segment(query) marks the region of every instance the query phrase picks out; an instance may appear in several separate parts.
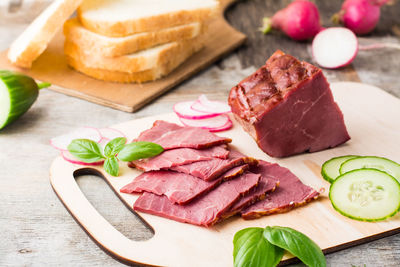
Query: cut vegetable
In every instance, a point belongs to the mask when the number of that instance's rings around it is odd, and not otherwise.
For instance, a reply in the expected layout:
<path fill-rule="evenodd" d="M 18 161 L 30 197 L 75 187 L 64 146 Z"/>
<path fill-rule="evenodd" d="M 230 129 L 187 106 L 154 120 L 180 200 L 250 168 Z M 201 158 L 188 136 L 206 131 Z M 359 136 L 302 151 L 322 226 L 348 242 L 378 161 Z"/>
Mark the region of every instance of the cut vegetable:
<path fill-rule="evenodd" d="M 223 114 L 231 112 L 231 110 L 230 106 L 226 103 L 218 101 L 210 101 L 204 94 L 199 96 L 198 100 L 194 102 L 191 106 L 193 110 L 205 113 L 219 114 Z"/>
<path fill-rule="evenodd" d="M 393 161 L 386 158 L 373 156 L 365 156 L 347 160 L 340 166 L 339 173 L 343 174 L 356 169 L 361 169 L 368 168 L 377 169 L 385 172 L 394 177 L 400 182 L 400 165 Z"/>
<path fill-rule="evenodd" d="M 232 122 L 227 115 L 221 115 L 216 117 L 204 119 L 198 119 L 194 120 L 182 118 L 180 118 L 180 121 L 186 126 L 203 128 L 213 132 L 221 131 L 229 129 L 233 126 Z"/>
<path fill-rule="evenodd" d="M 322 67 L 326 68 L 333 69 L 345 66 L 349 64 L 353 61 L 357 54 L 358 50 L 358 41 L 356 36 L 351 30 L 341 27 L 333 27 L 324 30 L 318 33 L 315 37 L 312 44 L 312 53 L 315 61 Z"/>
<path fill-rule="evenodd" d="M 47 83 L 39 84 L 39 87 L 33 79 L 28 76 L 21 74 L 9 71 L 4 70 L 0 70 L 0 129 L 4 128 L 7 125 L 14 121 L 26 112 L 32 105 L 36 100 L 38 96 L 38 90 L 47 87 L 51 85 Z"/>
<path fill-rule="evenodd" d="M 125 134 L 118 130 L 113 128 L 101 128 L 97 130 L 99 131 L 102 138 L 104 139 L 111 140 L 118 137 L 126 137 Z"/>
<path fill-rule="evenodd" d="M 68 145 L 75 139 L 89 139 L 95 142 L 99 142 L 102 138 L 98 129 L 90 127 L 84 127 L 76 129 L 72 132 L 53 138 L 50 140 L 50 144 L 57 149 L 63 151 L 68 150 Z"/>
<path fill-rule="evenodd" d="M 104 160 L 99 161 L 91 163 L 88 163 L 80 161 L 75 157 L 68 151 L 61 151 L 61 154 L 63 158 L 67 161 L 71 163 L 76 164 L 87 166 L 95 166 L 102 165 L 104 162 Z"/>
<path fill-rule="evenodd" d="M 321 174 L 325 180 L 331 183 L 337 178 L 340 174 L 339 170 L 342 163 L 350 159 L 357 157 L 358 156 L 350 155 L 345 155 L 347 156 L 342 156 L 333 158 L 325 162 L 322 166 L 321 170 Z"/>
<path fill-rule="evenodd" d="M 197 111 L 193 109 L 192 110 L 192 105 L 196 102 L 194 101 L 186 101 L 182 102 L 179 102 L 174 105 L 173 109 L 176 114 L 181 118 L 188 119 L 205 119 L 215 117 L 219 115 L 218 113 L 206 113 Z"/>
<path fill-rule="evenodd" d="M 343 215 L 350 218 L 363 221 L 378 221 L 386 219 L 396 214 L 400 207 L 400 184 L 395 178 L 384 172 L 374 169 L 359 169 L 345 173 L 340 176 L 331 184 L 330 189 L 329 197 L 334 208 Z"/>

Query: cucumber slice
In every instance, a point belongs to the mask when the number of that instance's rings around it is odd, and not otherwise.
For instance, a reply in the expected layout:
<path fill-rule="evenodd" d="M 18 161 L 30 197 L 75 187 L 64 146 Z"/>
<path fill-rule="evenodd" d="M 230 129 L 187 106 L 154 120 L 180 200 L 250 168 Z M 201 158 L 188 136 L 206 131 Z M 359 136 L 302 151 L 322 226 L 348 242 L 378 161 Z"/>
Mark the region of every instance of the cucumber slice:
<path fill-rule="evenodd" d="M 352 170 L 358 169 L 369 168 L 377 169 L 385 172 L 394 177 L 400 182 L 400 165 L 393 161 L 386 158 L 373 156 L 364 156 L 366 157 L 361 157 L 350 159 L 341 164 L 339 171 L 341 175 Z"/>
<path fill-rule="evenodd" d="M 0 129 L 4 128 L 7 125 L 14 121 L 27 111 L 36 100 L 38 96 L 38 90 L 45 87 L 47 87 L 51 84 L 45 83 L 41 84 L 38 86 L 34 80 L 28 76 L 14 72 L 9 71 L 5 70 L 0 70 Z"/>
<path fill-rule="evenodd" d="M 331 184 L 330 188 L 329 197 L 334 208 L 336 210 L 343 215 L 350 218 L 362 221 L 379 221 L 390 217 L 396 214 L 400 207 L 400 184 L 395 178 L 384 172 L 376 169 L 366 169 L 368 168 L 350 171 L 341 175 Z"/>
<path fill-rule="evenodd" d="M 321 174 L 325 180 L 331 183 L 337 178 L 340 174 L 339 170 L 342 163 L 350 159 L 358 157 L 359 156 L 351 155 L 345 155 L 347 156 L 342 156 L 333 158 L 325 162 L 322 166 L 321 170 Z"/>

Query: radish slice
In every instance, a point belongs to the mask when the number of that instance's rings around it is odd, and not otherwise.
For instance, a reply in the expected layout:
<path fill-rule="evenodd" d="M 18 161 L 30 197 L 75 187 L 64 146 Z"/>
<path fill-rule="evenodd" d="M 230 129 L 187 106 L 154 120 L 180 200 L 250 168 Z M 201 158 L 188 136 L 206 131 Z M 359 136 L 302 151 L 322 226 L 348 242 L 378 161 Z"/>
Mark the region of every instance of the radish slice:
<path fill-rule="evenodd" d="M 231 112 L 231 109 L 229 105 L 223 102 L 219 101 L 210 101 L 204 94 L 199 96 L 198 100 L 194 102 L 191 106 L 192 109 L 199 112 L 209 113 L 211 112 L 214 114 L 222 114 Z"/>
<path fill-rule="evenodd" d="M 180 118 L 180 120 L 185 126 L 196 127 L 206 129 L 212 131 L 221 131 L 226 130 L 232 127 L 232 123 L 228 116 L 226 115 L 221 115 L 212 118 L 202 119 L 195 119 L 197 120 L 190 119 Z"/>
<path fill-rule="evenodd" d="M 83 127 L 77 129 L 72 132 L 53 138 L 50 140 L 50 144 L 55 148 L 62 151 L 66 151 L 69 144 L 75 139 L 88 139 L 92 140 L 96 142 L 99 142 L 102 138 L 98 129 L 90 127 Z"/>
<path fill-rule="evenodd" d="M 224 131 L 230 129 L 233 125 L 232 121 L 229 118 L 229 121 L 223 126 L 219 128 L 213 128 L 207 129 L 211 132 L 215 132 Z"/>
<path fill-rule="evenodd" d="M 75 164 L 83 165 L 88 166 L 93 166 L 102 165 L 104 162 L 104 160 L 99 161 L 91 163 L 88 163 L 80 161 L 75 157 L 68 151 L 62 151 L 61 154 L 64 159 L 69 162 Z"/>
<path fill-rule="evenodd" d="M 99 129 L 98 129 L 103 139 L 111 140 L 118 137 L 125 137 L 126 139 L 126 135 L 120 131 L 116 129 L 112 128 L 101 128 Z"/>
<path fill-rule="evenodd" d="M 340 27 L 331 27 L 333 28 L 328 28 L 318 33 L 315 37 L 312 44 L 312 51 L 314 59 L 320 66 L 326 68 L 333 69 L 345 66 L 349 64 L 353 61 L 357 54 L 358 50 L 358 41 L 356 35 L 350 30 L 346 28 Z"/>
<path fill-rule="evenodd" d="M 191 107 L 194 103 L 196 101 L 185 101 L 183 102 L 179 102 L 174 105 L 173 109 L 176 114 L 181 118 L 190 119 L 204 119 L 214 117 L 220 115 L 217 113 L 211 113 L 207 112 L 207 113 L 197 111 L 192 109 Z"/>

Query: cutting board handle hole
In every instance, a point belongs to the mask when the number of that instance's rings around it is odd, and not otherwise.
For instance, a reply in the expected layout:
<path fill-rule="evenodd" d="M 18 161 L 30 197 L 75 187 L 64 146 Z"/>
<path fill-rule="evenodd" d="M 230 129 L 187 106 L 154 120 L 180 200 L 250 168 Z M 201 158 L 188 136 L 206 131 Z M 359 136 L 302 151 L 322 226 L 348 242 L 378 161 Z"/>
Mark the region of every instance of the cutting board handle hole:
<path fill-rule="evenodd" d="M 136 241 L 144 241 L 150 239 L 154 236 L 154 229 L 139 215 L 114 191 L 112 186 L 107 181 L 101 172 L 92 168 L 82 168 L 74 171 L 73 175 L 78 186 L 87 199 L 98 212 L 117 230 L 129 239 Z M 122 207 L 120 200 L 125 204 L 126 208 Z M 93 188 L 97 188 L 96 192 L 93 191 Z M 113 193 L 115 194 L 111 194 L 110 189 Z"/>

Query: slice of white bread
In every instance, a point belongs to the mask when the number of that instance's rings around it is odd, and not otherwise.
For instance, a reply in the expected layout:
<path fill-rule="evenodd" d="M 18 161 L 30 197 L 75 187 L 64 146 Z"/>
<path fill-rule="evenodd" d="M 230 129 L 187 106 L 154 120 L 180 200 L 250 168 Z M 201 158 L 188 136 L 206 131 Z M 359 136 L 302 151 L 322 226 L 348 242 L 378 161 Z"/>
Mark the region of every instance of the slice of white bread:
<path fill-rule="evenodd" d="M 135 34 L 124 37 L 107 37 L 93 32 L 83 27 L 77 18 L 74 18 L 67 21 L 64 25 L 64 34 L 68 40 L 70 40 L 88 54 L 93 54 L 102 55 L 106 57 L 115 57 L 133 53 L 137 51 L 142 50 L 161 44 L 193 38 L 200 34 L 202 27 L 201 23 L 197 22 L 179 26 L 164 29 L 157 31 Z"/>
<path fill-rule="evenodd" d="M 94 67 L 89 67 L 75 54 L 70 56 L 66 55 L 67 62 L 71 67 L 80 72 L 94 78 L 101 80 L 113 82 L 126 83 L 130 83 L 134 82 L 139 83 L 150 81 L 153 81 L 167 75 L 180 65 L 194 53 L 201 49 L 202 47 L 198 41 L 197 43 L 191 45 L 183 46 L 180 52 L 173 56 L 165 60 L 155 67 L 153 68 L 137 72 L 132 72 L 130 73 L 122 71 L 112 71 Z"/>
<path fill-rule="evenodd" d="M 73 13 L 78 7 L 81 4 L 82 0 L 55 0 L 32 22 L 16 40 L 12 43 L 8 52 L 8 57 L 11 62 L 19 67 L 30 68 L 33 62 L 46 48 L 48 44 L 64 23 Z"/>
<path fill-rule="evenodd" d="M 78 15 L 81 22 L 87 29 L 105 36 L 117 37 L 130 35 L 136 33 L 154 31 L 179 25 L 203 21 L 214 15 L 218 11 L 219 2 L 215 0 L 84 0 L 78 11 Z"/>
<path fill-rule="evenodd" d="M 203 45 L 202 36 L 199 36 L 192 39 L 183 40 L 178 42 L 173 42 L 160 45 L 149 49 L 143 50 L 130 54 L 117 57 L 105 57 L 101 55 L 89 53 L 66 38 L 64 49 L 65 54 L 84 63 L 86 67 L 120 72 L 133 73 L 155 68 L 157 67 L 173 61 L 180 57 L 182 53 L 189 55 L 200 49 Z"/>

